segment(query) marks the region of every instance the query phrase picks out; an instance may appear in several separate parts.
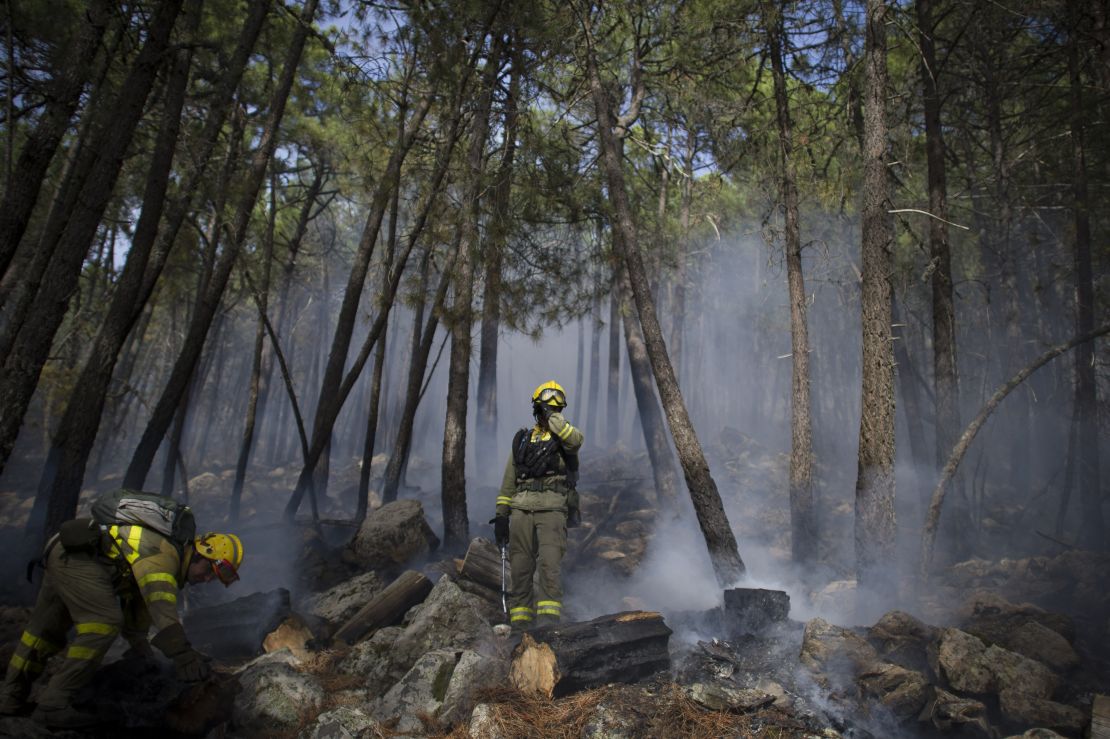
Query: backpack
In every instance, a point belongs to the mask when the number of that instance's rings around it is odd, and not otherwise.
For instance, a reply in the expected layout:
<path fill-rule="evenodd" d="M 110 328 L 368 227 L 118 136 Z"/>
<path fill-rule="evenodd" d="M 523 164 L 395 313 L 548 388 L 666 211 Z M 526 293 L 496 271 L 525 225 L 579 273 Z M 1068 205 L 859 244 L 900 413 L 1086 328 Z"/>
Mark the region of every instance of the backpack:
<path fill-rule="evenodd" d="M 189 507 L 168 497 L 146 492 L 122 488 L 102 495 L 92 503 L 91 514 L 94 521 L 102 525 L 136 525 L 151 529 L 169 538 L 181 550 L 196 537 L 196 524 L 194 514 Z"/>

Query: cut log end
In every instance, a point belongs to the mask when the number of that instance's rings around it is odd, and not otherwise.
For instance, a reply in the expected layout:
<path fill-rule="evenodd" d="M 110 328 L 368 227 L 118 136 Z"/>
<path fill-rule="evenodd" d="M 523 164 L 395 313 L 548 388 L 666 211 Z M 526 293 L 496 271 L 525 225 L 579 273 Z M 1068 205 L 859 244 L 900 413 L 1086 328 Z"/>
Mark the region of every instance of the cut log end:
<path fill-rule="evenodd" d="M 553 698 L 556 685 L 560 677 L 557 659 L 551 647 L 544 643 L 538 643 L 528 634 L 524 634 L 520 644 L 514 651 L 509 677 L 512 685 L 522 693 L 539 696 L 549 699 Z"/>

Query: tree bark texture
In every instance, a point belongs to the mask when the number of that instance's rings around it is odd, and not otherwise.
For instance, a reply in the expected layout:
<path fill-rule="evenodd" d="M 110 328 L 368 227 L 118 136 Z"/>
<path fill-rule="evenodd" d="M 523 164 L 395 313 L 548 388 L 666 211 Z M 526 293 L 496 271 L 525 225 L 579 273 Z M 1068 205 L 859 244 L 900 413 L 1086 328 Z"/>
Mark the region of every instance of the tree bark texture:
<path fill-rule="evenodd" d="M 795 563 L 804 565 L 817 559 L 817 529 L 815 496 L 813 484 L 813 460 L 811 420 L 809 349 L 806 296 L 802 266 L 798 195 L 793 157 L 793 136 L 783 59 L 783 46 L 785 42 L 784 4 L 777 4 L 769 18 L 765 16 L 776 106 L 781 174 L 781 193 L 784 217 L 784 234 L 791 323 L 792 370 L 791 417 L 791 449 L 789 483 L 792 558 Z"/>
<path fill-rule="evenodd" d="M 629 272 L 631 287 L 658 390 L 668 421 L 693 504 L 718 582 L 725 587 L 734 583 L 746 573 L 715 482 L 711 475 L 700 444 L 688 414 L 669 359 L 656 312 L 643 262 L 624 178 L 620 143 L 613 128 L 616 119 L 611 110 L 611 100 L 601 80 L 590 30 L 586 25 L 587 45 L 586 61 L 590 87 L 598 122 L 602 165 L 615 218 L 614 226 L 621 234 L 614 241 Z"/>
<path fill-rule="evenodd" d="M 177 360 L 124 476 L 124 486 L 141 489 L 153 459 L 200 355 L 211 323 L 220 303 L 238 253 L 245 241 L 252 212 L 277 142 L 277 136 L 317 5 L 319 0 L 306 0 L 288 48 L 279 80 L 271 99 L 270 108 L 257 148 L 253 155 L 237 207 L 229 242 L 217 258 L 212 278 L 204 291 L 203 298 L 190 324 L 185 344 Z"/>
<path fill-rule="evenodd" d="M 168 47 L 172 31 L 181 8 L 181 0 L 169 0 L 159 5 L 150 23 L 146 40 L 120 89 L 120 93 L 112 109 L 94 111 L 97 118 L 95 147 L 91 165 L 55 245 L 48 242 L 40 246 L 52 253 L 44 277 L 30 304 L 29 318 L 16 325 L 13 343 L 0 372 L 0 473 L 8 459 L 56 333 L 65 316 L 70 298 L 77 285 L 81 268 L 113 190 L 127 150 Z"/>
<path fill-rule="evenodd" d="M 886 30 L 889 8 L 885 0 L 868 0 L 866 10 L 866 38 L 863 101 L 864 129 L 861 271 L 862 347 L 862 390 L 857 479 L 855 492 L 855 547 L 858 581 L 862 588 L 883 592 L 893 585 L 890 568 L 893 561 L 896 530 L 894 458 L 895 450 L 894 363 L 891 344 L 892 302 L 891 286 L 893 230 L 889 207 L 889 180 L 884 156 L 887 148 L 886 97 L 888 93 L 886 50 Z"/>
<path fill-rule="evenodd" d="M 620 435 L 619 422 L 620 353 L 620 305 L 618 284 L 620 267 L 614 262 L 610 299 L 607 388 L 606 439 L 610 446 L 616 445 Z"/>

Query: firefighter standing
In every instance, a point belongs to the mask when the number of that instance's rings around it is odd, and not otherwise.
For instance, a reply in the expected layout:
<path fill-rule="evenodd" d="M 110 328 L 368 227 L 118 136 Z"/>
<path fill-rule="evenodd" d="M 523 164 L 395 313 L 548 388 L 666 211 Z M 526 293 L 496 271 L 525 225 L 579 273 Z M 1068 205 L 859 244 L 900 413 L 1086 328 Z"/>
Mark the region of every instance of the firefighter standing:
<path fill-rule="evenodd" d="M 53 536 L 44 555 L 45 574 L 34 610 L 10 661 L 0 695 L 0 714 L 25 714 L 32 682 L 42 671 L 47 658 L 65 648 L 64 662 L 42 691 L 32 718 L 53 728 L 73 728 L 97 724 L 97 717 L 72 708 L 73 695 L 92 679 L 106 651 L 121 632 L 136 655 L 151 656 L 151 644 L 173 660 L 179 680 L 200 681 L 209 675 L 208 658 L 191 648 L 177 614 L 178 590 L 188 583 L 196 584 L 219 578 L 226 586 L 237 579 L 244 552 L 236 535 L 211 533 L 198 537 L 180 551 L 171 540 L 150 528 L 137 525 L 111 526 L 101 534 L 99 545 L 87 551 L 66 550 Z M 76 635 L 66 648 L 66 636 L 72 626 Z M 157 633 L 148 643 L 146 636 L 152 625 Z"/>
<path fill-rule="evenodd" d="M 566 550 L 567 528 L 577 526 L 580 520 L 577 490 L 578 451 L 584 440 L 582 432 L 570 424 L 561 413 L 567 406 L 565 390 L 557 383 L 550 381 L 538 386 L 531 397 L 535 425 L 516 434 L 496 503 L 495 532 L 499 548 L 508 544 L 512 583 L 508 603 L 511 626 L 519 630 L 533 624 L 558 623 L 562 612 L 561 560 Z M 532 581 L 538 569 L 535 587 Z"/>

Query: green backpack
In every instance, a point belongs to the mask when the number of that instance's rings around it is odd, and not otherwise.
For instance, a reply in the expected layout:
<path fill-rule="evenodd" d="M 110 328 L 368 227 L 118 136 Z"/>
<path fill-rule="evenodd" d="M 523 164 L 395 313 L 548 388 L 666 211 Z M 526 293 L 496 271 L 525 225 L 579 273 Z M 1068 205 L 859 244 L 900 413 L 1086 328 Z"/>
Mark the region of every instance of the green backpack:
<path fill-rule="evenodd" d="M 91 516 L 95 522 L 102 525 L 137 525 L 154 530 L 170 539 L 181 550 L 196 537 L 196 524 L 194 514 L 189 507 L 168 497 L 146 492 L 122 488 L 102 495 L 92 503 Z"/>

